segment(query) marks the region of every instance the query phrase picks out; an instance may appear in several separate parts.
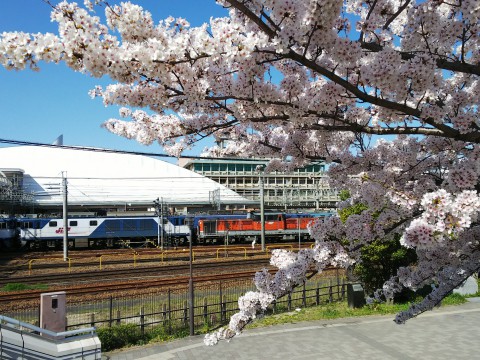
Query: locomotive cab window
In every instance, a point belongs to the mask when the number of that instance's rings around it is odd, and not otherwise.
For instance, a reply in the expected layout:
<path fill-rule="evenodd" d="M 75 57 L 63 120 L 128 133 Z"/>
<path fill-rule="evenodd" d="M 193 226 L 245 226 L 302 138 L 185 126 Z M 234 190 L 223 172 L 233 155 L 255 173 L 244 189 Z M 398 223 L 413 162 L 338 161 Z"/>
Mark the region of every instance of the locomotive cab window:
<path fill-rule="evenodd" d="M 21 228 L 26 229 L 33 228 L 32 223 L 30 222 L 23 222 L 21 226 Z"/>
<path fill-rule="evenodd" d="M 56 227 L 57 225 L 57 221 L 50 221 L 49 223 L 49 227 Z"/>

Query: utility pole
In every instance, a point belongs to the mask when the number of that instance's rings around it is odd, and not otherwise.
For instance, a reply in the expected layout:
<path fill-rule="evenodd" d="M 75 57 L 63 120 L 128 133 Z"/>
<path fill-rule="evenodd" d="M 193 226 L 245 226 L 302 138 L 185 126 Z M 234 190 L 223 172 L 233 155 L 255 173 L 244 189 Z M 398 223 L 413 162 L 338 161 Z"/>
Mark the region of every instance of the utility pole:
<path fill-rule="evenodd" d="M 63 197 L 63 221 L 64 225 L 63 238 L 63 260 L 66 261 L 68 260 L 68 198 L 67 181 L 66 172 L 62 172 Z"/>
<path fill-rule="evenodd" d="M 193 259 L 192 240 L 190 236 L 189 245 L 189 324 L 190 336 L 194 336 L 194 296 L 193 275 Z"/>
<path fill-rule="evenodd" d="M 157 246 L 161 248 L 161 250 L 164 250 L 164 227 L 163 208 L 163 196 L 162 198 L 158 198 L 152 202 L 155 204 L 155 209 L 157 217 L 158 224 L 157 237 Z"/>
<path fill-rule="evenodd" d="M 298 234 L 299 240 L 299 252 L 301 249 L 301 238 L 300 223 L 300 217 L 301 216 L 297 217 Z"/>
<path fill-rule="evenodd" d="M 264 171 L 260 176 L 259 180 L 260 188 L 260 205 L 261 219 L 260 217 L 261 223 L 261 250 L 265 252 L 265 221 L 264 200 Z"/>
<path fill-rule="evenodd" d="M 164 250 L 164 227 L 163 210 L 163 197 L 161 198 L 160 209 L 160 214 L 161 232 L 161 240 L 160 244 L 161 250 Z"/>

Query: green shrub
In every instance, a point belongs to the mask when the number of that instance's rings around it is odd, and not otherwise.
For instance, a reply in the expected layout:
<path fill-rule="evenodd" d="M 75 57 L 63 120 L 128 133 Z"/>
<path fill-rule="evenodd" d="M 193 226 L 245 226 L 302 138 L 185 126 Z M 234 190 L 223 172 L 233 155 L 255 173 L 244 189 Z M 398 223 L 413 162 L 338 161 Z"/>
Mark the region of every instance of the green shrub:
<path fill-rule="evenodd" d="M 357 279 L 363 283 L 367 294 L 371 295 L 377 289 L 382 288 L 384 283 L 397 273 L 398 268 L 410 265 L 416 262 L 417 257 L 414 249 L 407 249 L 400 244 L 400 235 L 396 234 L 392 239 L 387 240 L 381 239 L 377 239 L 373 241 L 368 245 L 364 245 L 360 251 L 360 261 L 354 264 L 350 271 L 351 281 L 356 281 Z M 365 204 L 357 203 L 339 210 L 338 213 L 341 220 L 344 224 L 351 215 L 358 215 L 369 208 Z M 395 301 L 406 301 L 416 295 L 412 292 L 407 290 L 395 296 Z M 347 200 L 350 196 L 349 191 L 343 190 L 340 193 L 341 200 Z"/>
<path fill-rule="evenodd" d="M 136 345 L 142 343 L 144 339 L 138 326 L 134 324 L 122 324 L 109 327 L 103 327 L 98 329 L 97 333 L 102 345 L 102 351 L 109 351 L 127 346 Z"/>
<path fill-rule="evenodd" d="M 148 331 L 146 334 L 148 340 L 151 341 L 157 342 L 158 341 L 168 341 L 173 339 L 176 337 L 172 334 L 169 334 L 168 327 L 160 325 L 159 325 Z"/>

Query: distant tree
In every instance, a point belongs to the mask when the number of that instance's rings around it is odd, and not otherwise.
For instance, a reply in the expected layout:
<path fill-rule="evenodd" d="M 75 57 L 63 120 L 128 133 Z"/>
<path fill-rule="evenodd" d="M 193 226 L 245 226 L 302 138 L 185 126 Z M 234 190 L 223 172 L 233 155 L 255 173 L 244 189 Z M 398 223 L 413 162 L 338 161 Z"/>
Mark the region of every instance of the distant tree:
<path fill-rule="evenodd" d="M 311 230 L 317 242 L 315 249 L 305 249 L 296 254 L 280 251 L 273 254 L 271 262 L 280 268 L 274 275 L 262 271 L 255 277 L 259 291 L 247 294 L 239 300 L 240 312 L 232 317 L 229 327 L 206 338 L 207 344 L 234 336 L 261 310 L 305 280 L 306 273 L 314 265 L 318 271 L 331 264 L 347 266 L 360 257 L 363 248 L 379 239 L 394 239 L 400 233 L 402 246 L 415 249 L 418 259 L 416 266 L 400 268 L 396 275 L 383 285 L 382 296 L 390 297 L 405 287 L 414 289 L 434 279 L 438 286 L 422 301 L 396 317 L 398 324 L 429 309 L 480 267 L 478 212 L 479 207 L 480 139 L 478 106 L 480 97 L 479 7 L 477 1 L 349 0 L 218 0 L 219 4 L 229 8 L 229 16 L 211 19 L 210 23 L 193 29 L 186 20 L 170 18 L 156 24 L 148 12 L 128 2 L 117 5 L 85 0 L 86 8 L 64 1 L 53 7 L 51 19 L 59 24 L 58 34 L 3 33 L 0 38 L 0 64 L 9 69 L 36 68 L 41 61 L 64 62 L 73 69 L 98 77 L 108 75 L 116 84 L 92 90 L 92 96 L 101 96 L 106 105 L 123 105 L 119 115 L 129 120 L 110 119 L 103 124 L 109 131 L 148 144 L 157 141 L 176 156 L 200 139 L 209 136 L 230 140 L 228 147 L 210 149 L 210 155 L 265 156 L 273 159 L 266 170 L 289 170 L 320 158 L 330 163 L 329 174 L 332 186 L 349 190 L 352 202 L 365 204 L 368 208 L 360 214 L 350 215 L 344 224 L 337 216 L 315 224 Z M 98 5 L 105 7 L 105 23 L 91 10 Z"/>

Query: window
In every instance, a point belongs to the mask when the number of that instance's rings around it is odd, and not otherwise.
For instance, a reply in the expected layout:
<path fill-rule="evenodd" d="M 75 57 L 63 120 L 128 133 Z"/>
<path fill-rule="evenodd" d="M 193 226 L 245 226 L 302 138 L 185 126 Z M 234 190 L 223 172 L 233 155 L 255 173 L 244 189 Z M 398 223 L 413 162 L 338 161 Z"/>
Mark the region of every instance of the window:
<path fill-rule="evenodd" d="M 57 221 L 50 221 L 49 223 L 49 227 L 57 227 Z"/>
<path fill-rule="evenodd" d="M 69 224 L 71 226 L 78 226 L 78 221 L 70 221 Z"/>
<path fill-rule="evenodd" d="M 89 225 L 92 226 L 97 226 L 98 224 L 99 223 L 95 220 L 90 220 Z"/>

